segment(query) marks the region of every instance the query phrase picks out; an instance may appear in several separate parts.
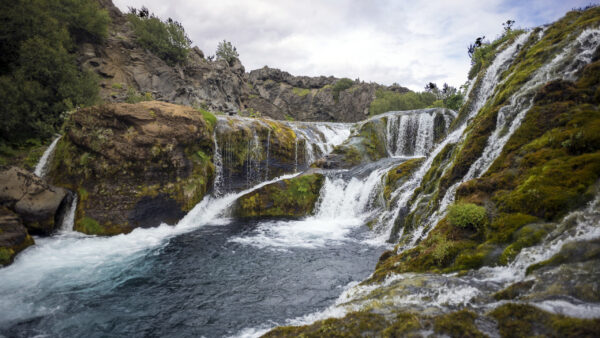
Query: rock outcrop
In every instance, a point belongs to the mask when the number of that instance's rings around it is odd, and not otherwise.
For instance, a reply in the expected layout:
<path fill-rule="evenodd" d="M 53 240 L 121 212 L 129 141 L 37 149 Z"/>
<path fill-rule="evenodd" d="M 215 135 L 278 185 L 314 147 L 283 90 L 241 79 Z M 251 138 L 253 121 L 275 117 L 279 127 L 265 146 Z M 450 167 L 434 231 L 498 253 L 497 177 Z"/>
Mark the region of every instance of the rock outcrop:
<path fill-rule="evenodd" d="M 68 201 L 68 191 L 62 188 L 53 186 L 48 184 L 38 177 L 27 171 L 16 167 L 13 167 L 1 173 L 0 174 L 0 205 L 5 206 L 20 216 L 24 225 L 31 233 L 42 234 L 46 235 L 52 233 L 59 225 L 59 220 L 63 209 Z"/>
<path fill-rule="evenodd" d="M 369 115 L 369 107 L 378 89 L 407 93 L 408 89 L 397 85 L 389 86 L 324 76 L 315 77 L 293 76 L 286 72 L 266 67 L 246 73 L 239 59 L 229 63 L 223 60 L 209 61 L 198 47 L 193 47 L 184 63 L 172 66 L 136 43 L 136 36 L 126 16 L 108 0 L 100 0 L 100 5 L 108 11 L 112 21 L 108 37 L 101 43 L 85 43 L 79 46 L 79 62 L 83 68 L 93 71 L 101 77 L 101 97 L 107 102 L 124 102 L 136 95 L 178 104 L 202 107 L 214 112 L 232 112 L 247 115 L 259 114 L 282 120 L 357 122 Z"/>
<path fill-rule="evenodd" d="M 84 68 L 92 70 L 101 77 L 101 97 L 108 102 L 123 102 L 134 93 L 151 96 L 158 100 L 192 106 L 205 107 L 213 111 L 239 111 L 243 106 L 242 102 L 248 94 L 245 77 L 245 70 L 239 61 L 229 64 L 225 61 L 210 61 L 204 58 L 203 52 L 197 47 L 191 48 L 187 61 L 183 64 L 172 66 L 136 43 L 135 34 L 126 17 L 108 0 L 102 0 L 101 4 L 110 14 L 112 22 L 107 39 L 99 44 L 86 43 L 80 46 L 79 61 Z"/>
<path fill-rule="evenodd" d="M 262 118 L 222 117 L 217 121 L 216 135 L 222 160 L 223 174 L 223 188 L 227 191 L 238 190 L 250 187 L 259 183 L 297 170 L 306 168 L 308 165 L 304 156 L 298 156 L 298 152 L 304 153 L 305 145 L 305 140 L 299 138 L 291 127 L 279 121 Z"/>
<path fill-rule="evenodd" d="M 16 254 L 17 254 L 27 247 L 34 244 L 34 241 L 28 233 L 26 228 L 23 226 L 21 218 L 16 214 L 7 208 L 1 206 L 0 211 L 0 266 L 5 266 L 11 264 Z"/>
<path fill-rule="evenodd" d="M 281 70 L 265 67 L 261 69 L 251 71 L 248 76 L 248 80 L 251 85 L 251 91 L 246 104 L 247 108 L 277 119 L 291 118 L 304 121 L 324 121 L 355 122 L 365 119 L 369 114 L 370 103 L 375 99 L 377 90 L 381 89 L 399 92 L 408 92 L 407 88 L 396 86 L 387 87 L 374 83 L 365 83 L 358 80 L 352 81 L 338 79 L 331 76 L 327 77 L 322 76 L 318 77 L 294 76 Z"/>
<path fill-rule="evenodd" d="M 172 223 L 177 221 L 201 199 L 212 185 L 214 177 L 214 167 L 212 160 L 214 149 L 212 134 L 216 118 L 208 112 L 182 106 L 156 101 L 150 101 L 137 104 L 111 104 L 79 110 L 72 115 L 65 126 L 66 133 L 58 144 L 48 177 L 53 183 L 76 191 L 79 197 L 74 228 L 84 233 L 105 235 L 126 233 L 137 227 L 155 226 L 163 222 Z"/>
<path fill-rule="evenodd" d="M 233 208 L 233 216 L 240 218 L 300 218 L 311 214 L 319 197 L 320 190 L 324 181 L 324 177 L 322 174 L 315 173 L 311 174 L 306 174 L 296 177 L 272 183 L 245 195 L 239 198 Z"/>

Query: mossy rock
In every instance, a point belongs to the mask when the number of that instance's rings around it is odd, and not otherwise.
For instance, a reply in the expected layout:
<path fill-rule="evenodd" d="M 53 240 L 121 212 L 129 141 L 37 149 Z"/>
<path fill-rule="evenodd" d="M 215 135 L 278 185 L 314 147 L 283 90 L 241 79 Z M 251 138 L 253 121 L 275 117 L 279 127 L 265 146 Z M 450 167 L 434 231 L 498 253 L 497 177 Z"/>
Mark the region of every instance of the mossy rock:
<path fill-rule="evenodd" d="M 296 177 L 275 182 L 240 197 L 236 202 L 233 208 L 233 216 L 240 218 L 263 218 L 270 217 L 293 218 L 298 218 L 310 215 L 313 211 L 316 203 L 318 200 L 320 191 L 325 179 L 323 175 L 314 173 L 316 174 L 307 174 Z"/>
<path fill-rule="evenodd" d="M 34 240 L 29 234 L 27 230 L 23 225 L 21 218 L 16 214 L 4 207 L 0 207 L 0 267 L 10 265 L 13 261 L 15 256 L 24 249 L 34 244 Z"/>
<path fill-rule="evenodd" d="M 156 226 L 163 222 L 173 224 L 203 198 L 212 185 L 215 169 L 212 160 L 214 149 L 212 133 L 213 116 L 192 108 L 154 101 L 135 104 L 113 104 L 82 109 L 74 113 L 65 124 L 65 134 L 57 145 L 48 176 L 51 182 L 78 192 L 79 200 L 77 206 L 74 229 L 88 234 L 101 235 L 112 235 L 129 232 L 138 227 Z"/>
<path fill-rule="evenodd" d="M 506 337 L 526 337 L 537 336 L 560 337 L 597 337 L 598 332 L 600 332 L 600 319 L 581 319 L 550 313 L 530 305 L 509 303 L 500 306 L 490 312 L 490 316 L 496 319 L 501 336 Z"/>

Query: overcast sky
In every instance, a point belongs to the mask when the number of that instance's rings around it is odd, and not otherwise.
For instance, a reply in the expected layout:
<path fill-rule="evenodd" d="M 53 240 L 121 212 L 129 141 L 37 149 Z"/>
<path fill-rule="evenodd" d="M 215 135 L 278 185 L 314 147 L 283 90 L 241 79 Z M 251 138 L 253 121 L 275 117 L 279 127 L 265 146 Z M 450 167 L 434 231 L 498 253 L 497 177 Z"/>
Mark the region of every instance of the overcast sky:
<path fill-rule="evenodd" d="M 470 66 L 466 47 L 478 36 L 484 35 L 492 40 L 502 32 L 502 23 L 509 19 L 516 20 L 516 27 L 533 27 L 554 21 L 573 8 L 590 4 L 590 0 L 404 0 L 377 0 L 373 1 L 353 0 L 214 0 L 191 1 L 187 0 L 112 0 L 124 13 L 129 6 L 139 8 L 144 5 L 164 20 L 169 17 L 182 23 L 192 41 L 207 55 L 214 54 L 218 42 L 226 39 L 236 46 L 247 72 L 267 65 L 284 70 L 294 75 L 331 75 L 376 82 L 389 85 L 395 82 L 415 90 L 422 90 L 426 82 L 448 83 L 457 87 L 464 83 Z"/>

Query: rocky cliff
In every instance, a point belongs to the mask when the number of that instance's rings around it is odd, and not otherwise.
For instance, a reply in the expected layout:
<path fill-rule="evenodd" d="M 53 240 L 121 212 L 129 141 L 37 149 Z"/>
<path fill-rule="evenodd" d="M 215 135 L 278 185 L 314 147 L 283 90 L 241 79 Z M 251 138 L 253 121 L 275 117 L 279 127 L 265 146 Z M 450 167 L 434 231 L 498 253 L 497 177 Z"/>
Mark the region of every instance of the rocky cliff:
<path fill-rule="evenodd" d="M 266 67 L 246 73 L 243 65 L 237 59 L 230 63 L 223 60 L 211 61 L 204 57 L 204 53 L 197 47 L 192 48 L 185 63 L 172 66 L 136 43 L 136 36 L 126 16 L 108 0 L 99 0 L 102 7 L 108 9 L 112 22 L 107 39 L 101 43 L 85 43 L 80 45 L 79 62 L 84 68 L 92 70 L 101 77 L 101 98 L 107 102 L 123 102 L 135 95 L 178 104 L 201 107 L 217 112 L 231 112 L 246 115 L 262 115 L 282 120 L 289 119 L 308 121 L 329 121 L 354 122 L 362 120 L 369 115 L 369 105 L 375 98 L 375 90 L 382 89 L 399 92 L 408 92 L 407 88 L 396 86 L 387 87 L 377 84 L 323 76 L 317 77 L 293 76 L 286 72 Z"/>

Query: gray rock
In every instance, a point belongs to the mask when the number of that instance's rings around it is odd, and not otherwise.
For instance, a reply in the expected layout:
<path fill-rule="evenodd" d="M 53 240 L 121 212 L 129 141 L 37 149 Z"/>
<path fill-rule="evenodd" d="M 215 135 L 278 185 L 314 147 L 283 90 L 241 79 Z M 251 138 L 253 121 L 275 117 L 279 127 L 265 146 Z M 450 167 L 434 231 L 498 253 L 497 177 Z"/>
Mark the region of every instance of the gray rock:
<path fill-rule="evenodd" d="M 60 208 L 68 194 L 68 191 L 62 188 L 53 186 L 48 184 L 38 177 L 28 171 L 13 166 L 12 168 L 0 173 L 0 204 L 7 207 L 12 210 L 20 216 L 28 230 L 34 233 L 48 234 L 55 230 L 57 226 L 55 220 L 58 219 Z"/>

